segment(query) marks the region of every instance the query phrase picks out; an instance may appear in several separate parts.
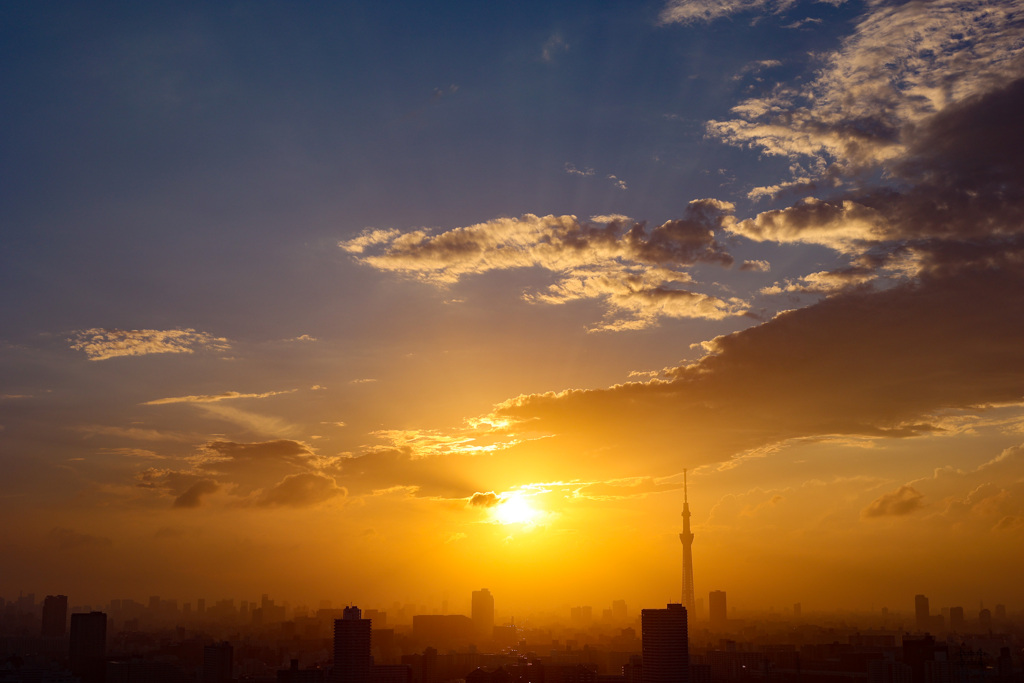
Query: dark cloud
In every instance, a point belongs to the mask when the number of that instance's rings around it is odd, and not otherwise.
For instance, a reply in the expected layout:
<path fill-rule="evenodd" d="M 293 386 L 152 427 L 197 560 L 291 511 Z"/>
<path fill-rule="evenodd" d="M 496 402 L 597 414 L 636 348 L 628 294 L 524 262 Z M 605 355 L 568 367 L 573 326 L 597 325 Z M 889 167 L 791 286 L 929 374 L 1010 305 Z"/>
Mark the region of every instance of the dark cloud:
<path fill-rule="evenodd" d="M 218 491 L 221 487 L 213 480 L 204 479 L 197 482 L 180 495 L 174 500 L 173 507 L 178 508 L 198 508 L 202 501 L 202 496 L 214 493 Z"/>
<path fill-rule="evenodd" d="M 613 458 L 615 453 L 646 452 L 649 460 L 666 466 L 655 473 L 674 473 L 681 465 L 721 461 L 750 449 L 798 437 L 838 434 L 902 437 L 928 433 L 939 428 L 929 423 L 936 411 L 1024 400 L 1024 273 L 994 267 L 941 278 L 927 277 L 880 291 L 858 288 L 801 309 L 787 312 L 762 325 L 717 338 L 710 347 L 712 352 L 700 361 L 668 372 L 669 380 L 626 384 L 607 389 L 522 396 L 495 407 L 496 418 L 509 418 L 530 430 L 557 435 L 569 444 Z"/>
<path fill-rule="evenodd" d="M 499 496 L 493 492 L 482 493 L 478 492 L 472 495 L 469 500 L 469 504 L 470 506 L 487 508 L 496 506 L 500 501 L 500 496 Z"/>
<path fill-rule="evenodd" d="M 257 505 L 266 506 L 306 507 L 321 503 L 336 497 L 348 495 L 344 487 L 339 487 L 333 478 L 318 473 L 303 473 L 288 476 L 269 489 L 262 493 L 257 500 Z"/>
<path fill-rule="evenodd" d="M 248 467 L 254 463 L 265 462 L 277 462 L 303 466 L 314 453 L 306 444 L 291 440 L 276 440 L 266 442 L 244 443 L 225 441 L 214 441 L 206 444 L 203 449 L 212 457 L 199 464 L 202 469 L 223 470 Z"/>
<path fill-rule="evenodd" d="M 862 517 L 867 518 L 890 516 L 902 516 L 907 515 L 923 507 L 923 494 L 907 484 L 894 491 L 885 494 L 874 501 L 862 511 Z"/>

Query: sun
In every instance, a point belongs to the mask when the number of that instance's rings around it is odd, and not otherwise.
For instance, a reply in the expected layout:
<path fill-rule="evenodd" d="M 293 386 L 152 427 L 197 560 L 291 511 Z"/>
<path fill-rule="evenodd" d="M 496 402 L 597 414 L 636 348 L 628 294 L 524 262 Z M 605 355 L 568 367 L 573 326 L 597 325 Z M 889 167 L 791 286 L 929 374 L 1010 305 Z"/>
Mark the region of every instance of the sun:
<path fill-rule="evenodd" d="M 501 501 L 494 509 L 493 514 L 495 519 L 498 523 L 506 525 L 513 524 L 531 524 L 540 515 L 539 511 L 532 507 L 525 497 L 518 493 L 513 493 L 502 497 Z"/>

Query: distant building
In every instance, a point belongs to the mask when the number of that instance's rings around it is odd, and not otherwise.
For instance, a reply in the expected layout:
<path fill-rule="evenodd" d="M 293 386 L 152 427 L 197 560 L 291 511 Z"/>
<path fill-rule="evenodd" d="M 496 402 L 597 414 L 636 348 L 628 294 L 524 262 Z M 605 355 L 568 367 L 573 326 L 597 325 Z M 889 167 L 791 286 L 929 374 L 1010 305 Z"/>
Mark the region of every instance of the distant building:
<path fill-rule="evenodd" d="M 72 673 L 80 678 L 83 683 L 103 683 L 105 675 L 106 636 L 107 616 L 104 612 L 88 612 L 71 614 L 69 645 L 69 665 Z"/>
<path fill-rule="evenodd" d="M 475 625 L 472 619 L 464 615 L 413 615 L 413 640 L 422 645 L 429 645 L 443 651 L 466 645 L 472 642 L 476 639 Z"/>
<path fill-rule="evenodd" d="M 983 608 L 979 612 L 979 628 L 981 632 L 986 633 L 992 630 L 992 615 L 989 609 Z"/>
<path fill-rule="evenodd" d="M 645 609 L 641 611 L 642 647 L 642 683 L 689 683 L 689 666 L 687 616 L 686 609 L 680 604 L 668 604 L 665 609 Z"/>
<path fill-rule="evenodd" d="M 334 623 L 334 662 L 331 679 L 335 683 L 371 683 L 372 658 L 371 652 L 372 642 L 372 620 L 362 618 L 361 610 L 355 606 L 344 608 L 342 619 L 336 619 Z"/>
<path fill-rule="evenodd" d="M 477 633 L 490 637 L 492 633 L 494 625 L 494 599 L 487 588 L 472 592 L 471 618 Z"/>
<path fill-rule="evenodd" d="M 277 683 L 326 683 L 326 678 L 325 671 L 321 669 L 311 669 L 299 670 L 299 659 L 291 659 L 289 669 L 277 671 L 276 679 Z"/>
<path fill-rule="evenodd" d="M 67 612 L 68 606 L 67 602 L 68 598 L 64 595 L 48 595 L 44 600 L 43 606 L 41 634 L 44 637 L 61 637 L 65 635 L 67 631 Z"/>
<path fill-rule="evenodd" d="M 928 598 L 923 595 L 919 594 L 915 596 L 915 612 L 916 630 L 920 632 L 925 632 L 929 631 L 931 624 L 929 602 Z"/>
<path fill-rule="evenodd" d="M 579 606 L 570 608 L 570 620 L 572 624 L 577 627 L 586 627 L 593 621 L 593 613 L 592 606 Z"/>
<path fill-rule="evenodd" d="M 709 592 L 709 609 L 710 625 L 712 629 L 722 629 L 726 628 L 728 619 L 727 616 L 726 592 L 717 590 Z"/>
<path fill-rule="evenodd" d="M 627 606 L 625 600 L 620 599 L 612 601 L 612 616 L 616 623 L 623 623 L 627 621 Z"/>
<path fill-rule="evenodd" d="M 203 649 L 202 683 L 230 683 L 233 679 L 233 647 L 228 641 L 215 644 L 207 645 Z"/>
<path fill-rule="evenodd" d="M 962 633 L 966 632 L 966 621 L 963 607 L 951 607 L 949 610 L 949 629 L 955 632 Z"/>

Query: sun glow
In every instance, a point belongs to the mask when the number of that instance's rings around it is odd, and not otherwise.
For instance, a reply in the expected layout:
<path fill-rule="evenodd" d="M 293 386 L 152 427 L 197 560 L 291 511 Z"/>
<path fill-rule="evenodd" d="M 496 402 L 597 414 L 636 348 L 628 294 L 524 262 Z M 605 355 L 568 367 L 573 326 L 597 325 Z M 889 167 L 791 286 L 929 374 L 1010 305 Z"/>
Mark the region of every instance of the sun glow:
<path fill-rule="evenodd" d="M 539 517 L 540 512 L 531 506 L 527 499 L 519 493 L 513 493 L 503 497 L 500 503 L 494 508 L 493 515 L 496 521 L 501 524 L 531 524 Z"/>

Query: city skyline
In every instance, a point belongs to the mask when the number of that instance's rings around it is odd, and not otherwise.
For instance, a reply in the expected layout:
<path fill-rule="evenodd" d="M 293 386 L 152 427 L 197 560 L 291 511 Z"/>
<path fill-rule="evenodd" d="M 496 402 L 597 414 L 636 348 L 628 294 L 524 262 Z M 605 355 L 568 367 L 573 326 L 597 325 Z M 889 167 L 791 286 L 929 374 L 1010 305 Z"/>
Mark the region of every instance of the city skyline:
<path fill-rule="evenodd" d="M 65 595 L 76 605 L 114 597 L 274 595 L 298 603 L 451 605 L 486 585 L 503 609 L 525 612 L 598 605 L 660 606 L 690 601 L 679 579 L 689 550 L 696 599 L 721 589 L 743 609 L 876 610 L 927 594 L 934 605 L 1024 604 L 1017 566 L 1024 536 L 1024 136 L 1024 33 L 1018 0 L 700 0 L 464 2 L 228 3 L 93 7 L 62 0 L 0 8 L 4 127 L 0 125 L 0 450 L 0 596 Z"/>

